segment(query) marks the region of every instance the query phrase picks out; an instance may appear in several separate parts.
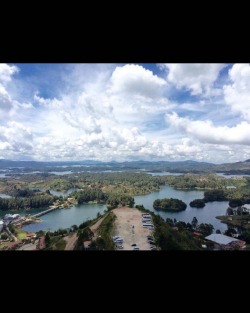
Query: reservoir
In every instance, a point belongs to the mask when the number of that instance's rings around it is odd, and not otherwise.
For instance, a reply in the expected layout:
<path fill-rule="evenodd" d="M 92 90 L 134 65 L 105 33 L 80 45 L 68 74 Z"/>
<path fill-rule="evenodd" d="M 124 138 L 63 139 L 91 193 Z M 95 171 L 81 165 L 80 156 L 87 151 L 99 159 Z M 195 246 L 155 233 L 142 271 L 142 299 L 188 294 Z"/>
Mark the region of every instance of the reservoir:
<path fill-rule="evenodd" d="M 144 205 L 145 208 L 150 210 L 163 217 L 164 219 L 169 218 L 191 223 L 193 216 L 197 218 L 199 223 L 209 223 L 213 225 L 215 230 L 219 229 L 223 232 L 227 229 L 227 225 L 222 223 L 214 217 L 221 215 L 225 215 L 228 205 L 228 201 L 214 202 L 208 202 L 204 208 L 193 208 L 189 206 L 190 201 L 203 198 L 205 192 L 201 190 L 176 190 L 172 187 L 168 186 L 163 186 L 160 191 L 151 193 L 152 194 L 138 196 L 134 196 L 135 201 L 135 205 Z M 102 214 L 107 209 L 106 205 L 98 204 L 82 204 L 80 205 L 74 205 L 73 207 L 65 209 L 58 209 L 40 217 L 43 222 L 26 225 L 22 228 L 27 231 L 34 232 L 41 230 L 49 230 L 54 231 L 60 228 L 67 228 L 73 225 L 78 225 L 87 220 L 95 218 L 98 212 Z M 179 212 L 167 212 L 154 210 L 153 205 L 154 200 L 159 198 L 176 198 L 184 201 L 187 205 L 187 209 Z M 33 209 L 29 211 L 11 211 L 0 212 L 0 217 L 7 213 L 33 214 L 46 210 L 48 208 L 40 209 Z M 61 195 L 65 196 L 74 190 L 72 189 L 64 193 L 50 190 L 51 193 L 59 196 Z"/>

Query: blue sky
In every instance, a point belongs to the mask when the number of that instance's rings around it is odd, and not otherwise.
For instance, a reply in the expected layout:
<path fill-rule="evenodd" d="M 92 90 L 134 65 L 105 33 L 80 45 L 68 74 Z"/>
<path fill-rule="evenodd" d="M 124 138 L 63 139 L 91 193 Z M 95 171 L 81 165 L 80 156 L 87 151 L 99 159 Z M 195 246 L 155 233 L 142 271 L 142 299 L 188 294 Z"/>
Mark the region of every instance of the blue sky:
<path fill-rule="evenodd" d="M 250 155 L 250 64 L 134 64 L 0 64 L 0 158 L 19 160 L 78 160 L 91 159 L 105 161 L 115 160 L 120 161 L 140 159 L 149 160 L 183 160 L 190 159 L 217 163 L 232 162 L 248 159 Z"/>

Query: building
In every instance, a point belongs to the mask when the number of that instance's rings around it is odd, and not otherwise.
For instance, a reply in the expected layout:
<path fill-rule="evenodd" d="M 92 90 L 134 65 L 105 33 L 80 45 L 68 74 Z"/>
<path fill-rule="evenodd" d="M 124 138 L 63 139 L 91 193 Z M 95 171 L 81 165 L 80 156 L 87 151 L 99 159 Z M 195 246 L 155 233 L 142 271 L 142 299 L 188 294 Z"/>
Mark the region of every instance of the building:
<path fill-rule="evenodd" d="M 205 239 L 214 243 L 214 249 L 217 250 L 226 250 L 241 249 L 245 248 L 245 246 L 246 242 L 244 241 L 221 234 L 212 234 L 206 237 L 205 238 Z"/>
<path fill-rule="evenodd" d="M 3 227 L 4 224 L 2 220 L 0 220 L 0 233 L 2 231 Z"/>
<path fill-rule="evenodd" d="M 41 250 L 45 248 L 46 247 L 45 240 L 45 236 L 43 236 L 39 238 L 38 247 L 39 250 Z"/>
<path fill-rule="evenodd" d="M 83 244 L 85 249 L 89 249 L 91 244 L 91 241 L 84 241 Z"/>
<path fill-rule="evenodd" d="M 5 214 L 4 218 L 4 222 L 7 224 L 13 221 L 14 220 L 19 219 L 20 217 L 20 215 L 18 214 Z"/>

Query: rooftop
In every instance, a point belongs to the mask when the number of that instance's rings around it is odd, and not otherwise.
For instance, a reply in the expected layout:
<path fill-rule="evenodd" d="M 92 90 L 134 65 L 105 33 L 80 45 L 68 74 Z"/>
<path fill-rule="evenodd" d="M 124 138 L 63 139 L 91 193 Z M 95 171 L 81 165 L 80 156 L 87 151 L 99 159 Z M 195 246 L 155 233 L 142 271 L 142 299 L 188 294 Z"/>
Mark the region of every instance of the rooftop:
<path fill-rule="evenodd" d="M 206 239 L 217 243 L 220 244 L 226 245 L 234 241 L 239 241 L 238 239 L 234 238 L 221 234 L 212 234 L 204 238 Z"/>

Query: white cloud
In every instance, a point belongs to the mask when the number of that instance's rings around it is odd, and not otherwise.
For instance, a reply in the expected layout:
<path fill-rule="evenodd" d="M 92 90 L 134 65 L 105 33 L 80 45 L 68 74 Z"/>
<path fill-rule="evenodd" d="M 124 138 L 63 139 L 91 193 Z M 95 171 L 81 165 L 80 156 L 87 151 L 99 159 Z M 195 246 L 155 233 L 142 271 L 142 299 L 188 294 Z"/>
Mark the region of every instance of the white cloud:
<path fill-rule="evenodd" d="M 15 66 L 10 66 L 6 64 L 1 64 L 0 62 L 0 114 L 5 114 L 10 111 L 13 107 L 11 96 L 9 94 L 6 88 L 7 84 L 11 81 L 11 77 L 14 73 L 18 72 L 18 68 Z"/>
<path fill-rule="evenodd" d="M 18 72 L 18 68 L 15 66 L 8 66 L 10 65 L 0 63 L 0 82 L 2 82 L 4 84 L 11 81 L 11 77 L 14 73 Z"/>
<path fill-rule="evenodd" d="M 6 156 L 16 157 L 17 156 L 21 157 L 24 155 L 32 155 L 32 151 L 33 147 L 32 145 L 33 139 L 33 135 L 29 129 L 22 124 L 12 121 L 7 123 L 7 126 L 0 126 L 0 150 L 4 151 L 6 154 Z"/>
<path fill-rule="evenodd" d="M 111 77 L 111 82 L 110 93 L 119 93 L 136 94 L 141 95 L 146 97 L 150 97 L 154 98 L 162 94 L 162 87 L 166 85 L 166 81 L 163 79 L 153 74 L 152 71 L 146 69 L 141 66 L 132 64 L 128 64 L 121 67 L 116 67 Z"/>
<path fill-rule="evenodd" d="M 229 77 L 232 83 L 224 86 L 223 88 L 225 101 L 231 108 L 232 112 L 240 114 L 242 117 L 248 121 L 250 121 L 250 64 L 234 64 L 232 68 L 229 71 Z"/>
<path fill-rule="evenodd" d="M 247 104 L 247 87 L 249 66 L 234 66 L 230 72 L 231 83 L 222 89 L 214 86 L 223 65 L 206 64 L 198 65 L 169 65 L 168 82 L 142 66 L 130 64 L 122 66 L 110 65 L 74 65 L 60 66 L 60 74 L 51 66 L 50 72 L 35 79 L 29 89 L 30 78 L 22 84 L 22 71 L 15 80 L 11 77 L 18 71 L 16 67 L 4 66 L 0 76 L 0 157 L 18 159 L 27 158 L 39 160 L 73 160 L 96 159 L 105 161 L 114 159 L 120 161 L 135 159 L 156 160 L 181 160 L 190 159 L 208 161 L 240 160 L 250 153 L 250 141 L 247 137 L 250 132 L 250 125 L 241 118 L 247 119 Z M 195 102 L 186 99 L 186 89 L 197 95 Z M 38 82 L 43 79 L 47 81 L 53 77 L 49 92 L 43 89 L 46 84 Z M 226 103 L 219 98 L 208 99 L 209 95 L 219 96 L 223 91 Z M 230 113 L 232 120 L 227 122 L 234 127 L 224 126 Z M 230 104 L 231 113 L 222 108 Z M 30 90 L 24 93 L 18 91 L 26 88 Z M 238 114 L 236 120 L 231 112 Z M 246 97 L 238 101 L 240 95 Z M 174 100 L 177 91 L 176 103 Z"/>
<path fill-rule="evenodd" d="M 177 128 L 183 132 L 197 139 L 203 143 L 226 144 L 237 144 L 250 145 L 250 124 L 244 121 L 233 127 L 223 126 L 214 126 L 212 122 L 208 120 L 206 121 L 193 121 L 188 118 L 184 118 L 180 117 L 175 113 L 171 114 L 166 114 L 166 122 L 170 125 Z"/>
<path fill-rule="evenodd" d="M 207 96 L 216 96 L 221 94 L 221 90 L 217 88 L 213 88 L 213 84 L 217 79 L 221 70 L 226 65 L 220 64 L 164 64 L 166 65 L 161 64 L 160 68 L 163 69 L 164 65 L 168 71 L 167 78 L 169 82 L 174 84 L 178 89 L 185 88 L 188 90 L 190 90 L 192 95 L 199 95 L 203 94 Z"/>

